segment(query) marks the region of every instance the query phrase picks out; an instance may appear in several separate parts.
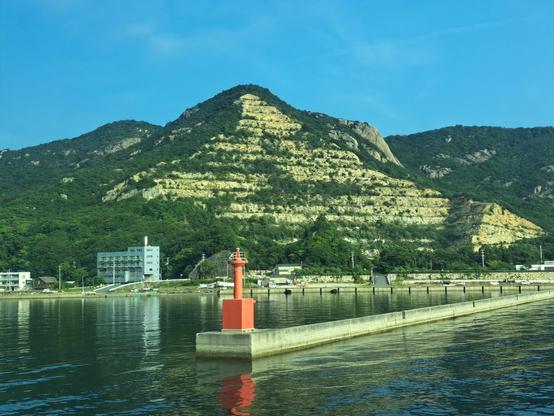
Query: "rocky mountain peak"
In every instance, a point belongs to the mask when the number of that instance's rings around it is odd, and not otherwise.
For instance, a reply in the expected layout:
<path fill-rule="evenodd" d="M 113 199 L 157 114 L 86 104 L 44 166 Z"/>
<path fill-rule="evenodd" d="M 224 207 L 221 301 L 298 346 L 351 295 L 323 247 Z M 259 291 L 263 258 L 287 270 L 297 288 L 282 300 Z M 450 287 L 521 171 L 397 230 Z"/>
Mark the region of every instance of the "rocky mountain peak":
<path fill-rule="evenodd" d="M 368 147 L 376 147 L 381 155 L 377 155 L 373 154 L 374 157 L 379 160 L 385 160 L 393 163 L 399 166 L 403 166 L 392 152 L 387 144 L 376 128 L 370 125 L 366 122 L 348 121 L 350 120 L 339 119 L 340 123 L 349 127 L 360 137 L 365 145 L 371 145 Z"/>

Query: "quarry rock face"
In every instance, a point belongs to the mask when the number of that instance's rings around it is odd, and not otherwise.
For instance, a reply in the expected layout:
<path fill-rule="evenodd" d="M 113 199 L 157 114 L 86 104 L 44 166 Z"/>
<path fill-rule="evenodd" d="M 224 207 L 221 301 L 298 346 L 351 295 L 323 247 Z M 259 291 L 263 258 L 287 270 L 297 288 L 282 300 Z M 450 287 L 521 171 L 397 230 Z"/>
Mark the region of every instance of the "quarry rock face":
<path fill-rule="evenodd" d="M 472 246 L 476 249 L 484 245 L 504 244 L 508 244 L 524 238 L 534 238 L 539 237 L 543 234 L 543 230 L 539 227 L 531 222 L 514 214 L 506 209 L 495 203 L 481 203 L 470 200 L 467 204 L 469 213 L 468 218 L 474 219 L 470 223 L 470 233 Z"/>

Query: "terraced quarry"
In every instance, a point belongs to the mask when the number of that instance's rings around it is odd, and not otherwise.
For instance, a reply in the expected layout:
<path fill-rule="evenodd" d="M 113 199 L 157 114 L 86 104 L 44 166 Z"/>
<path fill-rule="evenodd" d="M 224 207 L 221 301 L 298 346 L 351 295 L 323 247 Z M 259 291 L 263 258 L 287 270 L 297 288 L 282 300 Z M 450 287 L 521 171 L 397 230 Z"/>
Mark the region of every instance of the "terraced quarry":
<path fill-rule="evenodd" d="M 369 167 L 356 152 L 340 146 L 331 140 L 322 140 L 315 146 L 301 124 L 254 94 L 242 94 L 233 104 L 241 114 L 233 134 L 221 133 L 209 138 L 199 149 L 186 160 L 175 163 L 179 168 L 166 171 L 161 177 L 156 168 L 138 173 L 111 188 L 102 199 L 106 202 L 122 200 L 139 195 L 148 200 L 159 198 L 170 200 L 189 198 L 203 206 L 211 199 L 225 197 L 230 203 L 221 216 L 246 220 L 256 217 L 268 216 L 279 223 L 304 224 L 322 214 L 351 232 L 362 225 L 371 226 L 379 222 L 413 225 L 430 225 L 441 227 L 447 222 L 453 210 L 476 210 L 475 204 L 466 207 L 453 204 L 438 191 L 418 186 L 412 181 L 396 178 Z M 468 240 L 476 247 L 482 244 L 508 243 L 540 235 L 541 229 L 530 222 L 502 209 L 494 209 L 484 215 L 474 211 L 466 227 Z M 400 164 L 383 141 L 367 152 L 379 162 L 384 160 Z M 354 131 L 338 133 L 332 125 L 328 136 L 353 141 L 359 124 L 353 122 L 339 121 L 340 126 L 354 127 Z M 136 182 L 149 178 L 155 185 L 141 189 L 136 189 Z M 200 169 L 186 169 L 197 165 Z M 280 187 L 275 182 L 286 185 Z"/>

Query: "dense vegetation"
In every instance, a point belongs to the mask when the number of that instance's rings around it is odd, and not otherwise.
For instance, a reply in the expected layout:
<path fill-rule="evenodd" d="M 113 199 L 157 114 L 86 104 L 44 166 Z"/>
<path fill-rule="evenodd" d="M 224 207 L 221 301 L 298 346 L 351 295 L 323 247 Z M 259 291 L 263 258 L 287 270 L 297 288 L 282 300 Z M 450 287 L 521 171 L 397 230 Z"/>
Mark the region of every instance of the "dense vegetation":
<path fill-rule="evenodd" d="M 418 180 L 438 189 L 451 197 L 465 196 L 484 201 L 493 201 L 553 232 L 554 230 L 554 216 L 552 212 L 554 205 L 554 127 L 536 128 L 522 128 L 476 127 L 454 126 L 405 136 L 388 136 L 386 140 L 394 153 Z M 424 165 L 435 169 L 444 168 L 452 171 L 439 178 L 431 179 L 423 177 Z"/>
<path fill-rule="evenodd" d="M 474 269 L 480 267 L 480 256 L 469 247 L 454 244 L 457 237 L 448 231 L 430 227 L 384 223 L 358 224 L 354 231 L 345 232 L 344 224 L 328 222 L 323 216 L 305 224 L 289 225 L 278 223 L 270 216 L 241 221 L 222 217 L 231 200 L 224 191 L 204 206 L 190 197 L 172 201 L 161 198 L 146 201 L 138 196 L 119 201 L 101 202 L 108 189 L 139 172 L 154 169 L 160 175 L 182 167 L 198 172 L 217 171 L 217 167 L 208 167 L 206 155 L 189 159 L 209 138 L 222 133 L 241 135 L 235 130 L 240 115 L 232 104 L 239 94 L 253 91 L 304 126 L 302 133 L 315 149 L 328 139 L 329 125 L 337 120 L 327 116 L 294 109 L 264 89 L 254 86 L 240 86 L 227 91 L 188 110 L 176 120 L 164 127 L 133 121 L 115 122 L 74 139 L 58 141 L 31 148 L 0 153 L 0 270 L 30 270 L 35 275 L 55 275 L 61 264 L 64 279 L 94 281 L 97 251 L 118 250 L 141 243 L 143 235 L 148 235 L 152 244 L 161 245 L 162 271 L 165 278 L 188 274 L 202 257 L 239 246 L 248 253 L 251 268 L 268 269 L 278 263 L 303 263 L 306 273 L 366 273 L 373 267 L 382 271 L 405 270 Z M 552 154 L 551 138 L 540 139 L 539 156 L 530 156 L 537 144 L 525 150 L 516 146 L 498 147 L 496 155 L 511 155 L 483 177 L 492 177 L 479 187 L 476 180 L 485 173 L 462 166 L 460 173 L 436 182 L 423 177 L 417 169 L 425 152 L 440 153 L 440 138 L 447 134 L 455 136 L 455 129 L 430 137 L 431 149 L 409 150 L 409 138 L 390 138 L 391 147 L 409 169 L 379 163 L 361 149 L 356 155 L 368 166 L 396 177 L 409 177 L 428 186 L 439 187 L 450 194 L 462 193 L 481 200 L 494 200 L 552 230 L 551 205 L 547 200 L 529 198 L 529 191 L 536 184 L 524 167 L 534 163 L 542 166 Z M 355 195 L 361 191 L 355 183 L 338 185 L 331 182 L 317 187 L 289 181 L 285 174 L 275 175 L 275 165 L 261 161 L 244 168 L 244 173 L 268 172 L 270 189 L 256 193 L 251 202 L 272 203 L 286 197 L 290 206 L 303 204 L 302 194 L 317 194 L 321 196 Z M 554 258 L 554 241 L 547 235 L 542 242 L 525 242 L 509 247 L 486 248 L 486 266 L 491 269 L 511 268 L 514 263 L 532 263 L 538 260 L 538 244 L 543 244 L 545 258 Z M 151 178 L 142 178 L 132 184 L 139 190 L 153 185 Z M 504 138 L 494 137 L 484 145 L 480 135 L 480 148 L 489 148 Z M 122 139 L 135 138 L 127 148 L 114 148 Z M 508 189 L 500 185 L 509 175 L 514 185 Z M 493 159 L 476 167 L 484 170 Z M 211 154 L 212 161 L 225 156 Z M 174 131 L 183 131 L 172 138 L 169 133 Z M 337 147 L 346 146 L 340 141 L 335 141 Z M 519 164 L 520 152 L 526 160 Z M 471 151 L 462 146 L 460 153 Z"/>
<path fill-rule="evenodd" d="M 543 246 L 543 258 L 554 259 L 554 242 L 552 236 L 554 229 L 554 196 L 552 192 L 554 183 L 554 128 L 549 127 L 533 128 L 516 128 L 453 126 L 406 136 L 390 136 L 385 139 L 395 154 L 419 182 L 435 188 L 453 198 L 460 197 L 499 203 L 513 212 L 542 226 L 548 234 L 539 241 L 523 242 L 509 247 L 490 247 L 486 249 L 487 266 L 494 269 L 510 268 L 514 264 L 539 263 L 539 245 Z M 471 264 L 480 265 L 480 256 L 468 250 L 455 250 L 450 257 L 446 252 L 453 249 L 438 249 L 433 255 L 446 258 L 441 267 L 461 269 Z M 424 177 L 426 165 L 436 171 L 442 168 L 450 170 L 444 176 L 432 178 Z M 421 262 L 427 261 L 423 255 Z M 416 262 L 411 267 L 418 267 Z M 409 262 L 404 267 L 410 267 Z"/>

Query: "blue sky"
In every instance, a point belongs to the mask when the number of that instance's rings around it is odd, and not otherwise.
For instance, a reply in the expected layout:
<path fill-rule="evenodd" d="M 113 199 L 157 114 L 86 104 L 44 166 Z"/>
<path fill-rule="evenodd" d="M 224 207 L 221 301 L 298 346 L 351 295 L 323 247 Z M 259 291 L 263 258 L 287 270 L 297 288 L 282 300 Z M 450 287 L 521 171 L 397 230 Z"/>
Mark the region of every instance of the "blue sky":
<path fill-rule="evenodd" d="M 0 4 L 0 148 L 12 149 L 78 135 L 115 120 L 134 119 L 163 124 L 177 117 L 185 109 L 241 82 L 264 85 L 293 106 L 345 118 L 366 121 L 378 128 L 384 135 L 410 133 L 454 124 L 514 126 L 554 125 L 554 2 L 537 0 L 393 1 L 172 1 L 2 0 Z"/>

